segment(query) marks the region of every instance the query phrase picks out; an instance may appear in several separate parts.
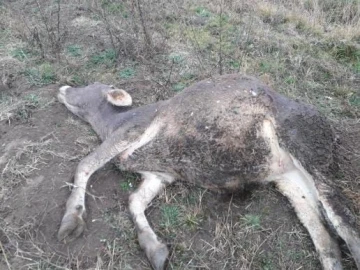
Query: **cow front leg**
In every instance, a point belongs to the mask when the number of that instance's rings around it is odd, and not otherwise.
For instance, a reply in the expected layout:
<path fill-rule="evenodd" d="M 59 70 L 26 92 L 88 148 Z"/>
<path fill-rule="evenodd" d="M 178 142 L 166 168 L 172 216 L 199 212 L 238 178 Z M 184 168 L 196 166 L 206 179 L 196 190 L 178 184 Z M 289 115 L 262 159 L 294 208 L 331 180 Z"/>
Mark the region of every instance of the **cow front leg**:
<path fill-rule="evenodd" d="M 81 235 L 84 230 L 86 225 L 84 219 L 86 216 L 85 199 L 87 183 L 91 175 L 97 170 L 103 166 L 114 157 L 126 149 L 129 145 L 129 143 L 123 142 L 116 142 L 111 138 L 97 147 L 96 150 L 83 159 L 79 164 L 76 170 L 72 192 L 66 204 L 66 210 L 61 222 L 60 228 L 58 232 L 58 240 L 71 240 L 76 238 Z"/>
<path fill-rule="evenodd" d="M 167 246 L 159 241 L 155 233 L 150 226 L 145 215 L 145 211 L 148 205 L 165 187 L 167 185 L 174 182 L 174 178 L 167 174 L 151 172 L 140 172 L 144 180 L 136 191 L 129 196 L 129 209 L 138 234 L 138 240 L 140 245 L 145 252 L 152 266 L 156 270 L 160 270 L 164 269 L 169 252 Z"/>
<path fill-rule="evenodd" d="M 133 151 L 143 146 L 155 138 L 162 126 L 155 120 L 138 138 L 131 140 L 125 140 L 123 136 L 128 135 L 120 128 L 118 129 L 90 154 L 80 162 L 75 174 L 74 188 L 71 195 L 66 204 L 66 211 L 61 223 L 61 224 L 58 234 L 58 239 L 61 240 L 78 237 L 85 230 L 85 224 L 84 219 L 86 214 L 85 205 L 85 197 L 87 184 L 90 177 L 94 172 L 103 166 L 113 158 L 118 155 L 124 152 L 129 154 Z M 127 153 L 126 150 L 130 150 Z"/>

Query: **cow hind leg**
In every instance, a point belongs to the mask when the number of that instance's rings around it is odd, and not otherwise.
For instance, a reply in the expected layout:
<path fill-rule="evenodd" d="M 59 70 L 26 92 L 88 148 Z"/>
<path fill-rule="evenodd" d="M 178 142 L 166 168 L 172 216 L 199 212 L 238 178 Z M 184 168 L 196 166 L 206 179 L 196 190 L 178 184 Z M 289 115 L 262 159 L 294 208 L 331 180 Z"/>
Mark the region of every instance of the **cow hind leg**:
<path fill-rule="evenodd" d="M 169 252 L 167 246 L 159 241 L 155 233 L 151 228 L 149 223 L 145 215 L 145 211 L 149 203 L 164 189 L 166 185 L 173 182 L 174 178 L 167 174 L 151 172 L 140 172 L 144 180 L 136 191 L 129 196 L 129 209 L 138 234 L 138 240 L 141 247 L 145 252 L 150 262 L 154 269 L 159 270 L 164 269 Z"/>
<path fill-rule="evenodd" d="M 277 180 L 275 182 L 280 192 L 288 198 L 294 208 L 299 219 L 308 231 L 318 253 L 323 269 L 328 270 L 342 270 L 340 250 L 336 241 L 329 233 L 323 222 L 321 214 L 318 207 L 318 201 L 316 189 L 311 177 L 297 168 L 293 168 L 292 170 L 285 173 Z"/>
<path fill-rule="evenodd" d="M 324 183 L 324 180 L 321 175 L 317 175 L 321 183 L 318 185 L 319 195 L 319 199 L 323 208 L 328 221 L 332 226 L 340 237 L 344 240 L 348 247 L 350 252 L 353 257 L 358 269 L 360 269 L 360 237 L 358 232 L 356 228 L 355 218 L 351 212 L 345 204 L 345 200 L 341 194 L 335 189 Z"/>

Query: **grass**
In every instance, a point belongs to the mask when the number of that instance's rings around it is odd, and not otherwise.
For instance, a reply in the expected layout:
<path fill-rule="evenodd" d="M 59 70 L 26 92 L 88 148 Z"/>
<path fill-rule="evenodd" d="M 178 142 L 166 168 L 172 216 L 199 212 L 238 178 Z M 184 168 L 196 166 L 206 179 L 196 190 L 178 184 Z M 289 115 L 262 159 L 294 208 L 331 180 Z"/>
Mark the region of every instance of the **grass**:
<path fill-rule="evenodd" d="M 6 120 L 10 121 L 14 114 L 14 110 L 15 112 L 19 107 L 23 106 L 23 101 L 15 99 L 12 97 L 3 93 L 1 93 L 0 97 L 0 121 L 2 121 Z"/>
<path fill-rule="evenodd" d="M 264 270 L 271 270 L 275 269 L 271 256 L 267 256 L 265 255 L 261 262 L 261 269 Z"/>
<path fill-rule="evenodd" d="M 83 55 L 83 51 L 81 46 L 79 45 L 74 44 L 72 45 L 68 45 L 66 48 L 67 53 L 71 56 L 74 57 L 79 57 Z"/>
<path fill-rule="evenodd" d="M 244 222 L 244 225 L 253 229 L 260 229 L 261 227 L 260 219 L 261 221 L 261 219 L 259 215 L 247 214 L 245 216 L 240 219 Z"/>
<path fill-rule="evenodd" d="M 74 74 L 73 76 L 72 74 L 70 81 L 71 79 L 72 84 L 76 85 L 81 86 L 86 84 L 86 82 L 85 78 L 81 75 Z"/>
<path fill-rule="evenodd" d="M 161 219 L 160 224 L 162 228 L 166 231 L 170 231 L 174 229 L 179 225 L 180 217 L 180 212 L 178 207 L 174 205 L 165 205 L 161 207 Z"/>
<path fill-rule="evenodd" d="M 13 187 L 17 185 L 22 181 L 26 179 L 36 171 L 39 170 L 39 166 L 47 160 L 51 156 L 56 156 L 64 158 L 68 156 L 64 153 L 58 153 L 51 149 L 53 142 L 50 138 L 49 140 L 36 142 L 24 140 L 19 142 L 18 144 L 14 144 L 14 146 L 9 148 L 2 157 L 7 156 L 8 158 L 6 163 L 2 172 L 4 179 L 11 182 L 11 184 L 1 183 L 5 186 L 9 187 L 9 186 Z M 10 157 L 10 151 L 12 151 L 12 155 Z"/>
<path fill-rule="evenodd" d="M 30 84 L 30 85 L 37 86 L 41 86 L 51 84 L 56 82 L 57 78 L 57 76 L 54 69 L 52 65 L 48 63 L 44 63 L 37 67 L 31 68 L 27 68 L 23 73 L 27 79 Z"/>
<path fill-rule="evenodd" d="M 22 47 L 20 48 L 15 48 L 15 49 L 11 51 L 11 56 L 21 61 L 23 61 L 28 60 L 32 55 L 32 51 L 27 48 Z"/>
<path fill-rule="evenodd" d="M 349 99 L 349 103 L 353 106 L 358 107 L 356 108 L 360 108 L 360 98 L 359 94 L 352 94 Z"/>
<path fill-rule="evenodd" d="M 110 67 L 114 66 L 116 61 L 116 52 L 112 49 L 107 49 L 105 51 L 93 54 L 90 58 L 89 63 L 92 66 L 104 66 L 109 68 Z"/>
<path fill-rule="evenodd" d="M 204 219 L 200 209 L 198 208 L 194 208 L 193 211 L 188 211 L 190 212 L 185 213 L 184 218 L 184 223 L 186 228 L 192 230 L 196 230 L 202 227 L 201 226 L 201 225 Z"/>
<path fill-rule="evenodd" d="M 125 18 L 128 18 L 128 13 L 122 3 L 118 3 L 106 0 L 101 1 L 101 5 L 103 9 L 111 14 L 116 15 L 121 15 Z"/>
<path fill-rule="evenodd" d="M 203 7 L 196 7 L 195 9 L 195 13 L 201 17 L 210 17 L 212 14 L 207 8 Z"/>
<path fill-rule="evenodd" d="M 120 71 L 119 74 L 120 78 L 127 79 L 129 79 L 135 76 L 136 73 L 134 68 L 129 67 L 127 68 L 126 68 Z"/>
<path fill-rule="evenodd" d="M 133 191 L 136 187 L 138 181 L 139 183 L 139 175 L 134 173 L 124 171 L 122 172 L 121 173 L 123 179 L 125 179 L 120 183 L 120 187 L 124 192 Z"/>
<path fill-rule="evenodd" d="M 125 181 L 120 183 L 120 188 L 124 191 L 129 191 L 134 190 L 134 186 L 133 181 L 129 180 L 125 180 Z"/>
<path fill-rule="evenodd" d="M 186 86 L 187 85 L 181 82 L 174 84 L 172 87 L 175 92 L 179 92 L 183 90 Z"/>
<path fill-rule="evenodd" d="M 41 98 L 38 94 L 32 93 L 33 94 L 29 94 L 24 97 L 25 101 L 26 101 L 31 105 L 35 107 L 38 107 L 39 106 L 41 102 Z"/>
<path fill-rule="evenodd" d="M 355 73 L 360 74 L 360 60 L 357 60 L 357 61 L 354 66 Z"/>
<path fill-rule="evenodd" d="M 230 60 L 229 59 L 228 64 L 231 69 L 238 70 L 241 66 L 241 65 L 240 61 L 236 60 Z"/>
<path fill-rule="evenodd" d="M 40 95 L 36 93 L 29 93 L 31 94 L 24 95 L 22 99 L 17 98 L 3 93 L 0 97 L 0 121 L 7 120 L 10 124 L 14 121 L 19 121 L 22 123 L 27 123 L 32 116 L 33 112 L 40 109 L 44 109 L 51 105 L 54 101 L 54 99 L 45 98 Z"/>
<path fill-rule="evenodd" d="M 175 64 L 180 64 L 184 61 L 184 57 L 180 54 L 179 54 L 173 53 L 175 54 L 170 54 L 169 57 L 170 61 Z"/>

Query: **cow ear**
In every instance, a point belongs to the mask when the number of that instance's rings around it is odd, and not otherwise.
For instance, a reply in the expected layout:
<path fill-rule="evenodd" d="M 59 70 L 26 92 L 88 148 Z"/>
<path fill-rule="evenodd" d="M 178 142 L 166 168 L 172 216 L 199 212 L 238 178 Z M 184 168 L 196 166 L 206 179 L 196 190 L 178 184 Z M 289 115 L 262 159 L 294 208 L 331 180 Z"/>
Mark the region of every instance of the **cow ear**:
<path fill-rule="evenodd" d="M 120 89 L 113 89 L 115 90 L 111 90 L 106 93 L 107 97 L 107 101 L 112 104 L 116 106 L 131 106 L 132 104 L 132 99 L 130 95 L 124 90 Z"/>

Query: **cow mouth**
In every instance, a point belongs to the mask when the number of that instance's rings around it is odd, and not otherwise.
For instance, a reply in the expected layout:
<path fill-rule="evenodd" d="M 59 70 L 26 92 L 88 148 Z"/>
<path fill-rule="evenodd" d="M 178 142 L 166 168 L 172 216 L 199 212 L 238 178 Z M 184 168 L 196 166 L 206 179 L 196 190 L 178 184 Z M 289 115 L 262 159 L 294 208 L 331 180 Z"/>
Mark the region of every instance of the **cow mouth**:
<path fill-rule="evenodd" d="M 59 102 L 63 104 L 65 104 L 65 96 L 61 93 L 59 93 L 57 97 Z"/>
<path fill-rule="evenodd" d="M 71 87 L 69 86 L 62 86 L 64 87 L 60 87 L 59 90 L 58 96 L 57 96 L 60 103 L 65 104 L 66 104 L 66 97 L 65 99 L 66 94 L 66 90 Z"/>

